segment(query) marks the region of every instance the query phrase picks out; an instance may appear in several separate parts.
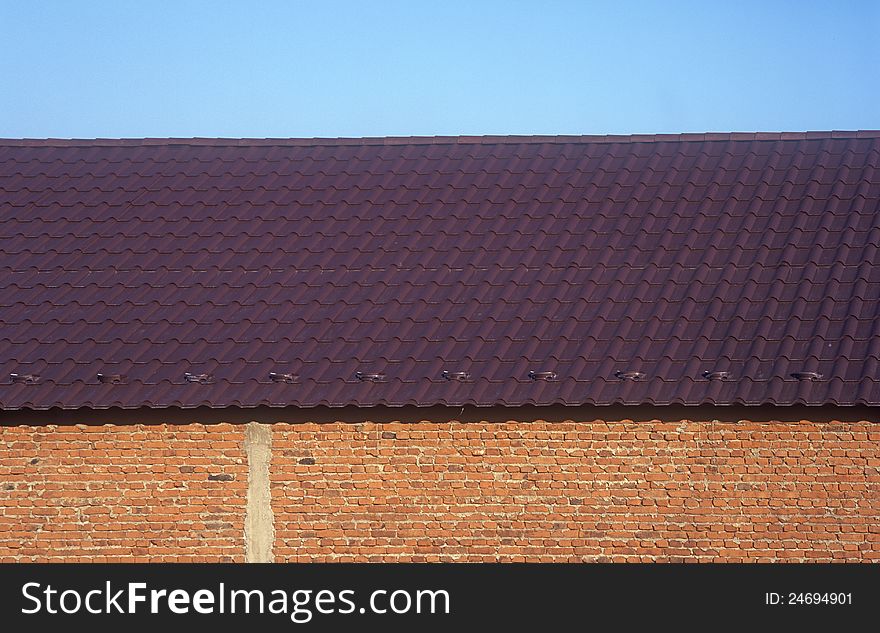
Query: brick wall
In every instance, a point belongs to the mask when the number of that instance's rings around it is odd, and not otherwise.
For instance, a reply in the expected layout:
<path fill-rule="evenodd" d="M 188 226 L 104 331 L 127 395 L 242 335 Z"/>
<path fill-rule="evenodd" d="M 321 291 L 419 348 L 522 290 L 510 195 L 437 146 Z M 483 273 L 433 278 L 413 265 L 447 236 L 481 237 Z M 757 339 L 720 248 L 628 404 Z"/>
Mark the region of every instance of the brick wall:
<path fill-rule="evenodd" d="M 178 561 L 201 562 L 243 560 L 243 532 L 247 466 L 241 444 L 243 427 L 227 424 L 133 425 L 23 426 L 0 426 L 0 561 Z"/>
<path fill-rule="evenodd" d="M 747 419 L 731 410 L 719 421 L 703 410 L 634 416 L 626 409 L 598 417 L 593 409 L 542 411 L 478 411 L 450 420 L 449 411 L 301 412 L 291 416 L 263 413 L 271 431 L 270 486 L 276 561 L 558 561 L 743 560 L 880 561 L 880 427 L 870 411 L 812 411 L 811 422 L 790 413 Z M 258 416 L 240 411 L 233 423 L 214 423 L 0 427 L 0 560 L 243 560 L 248 469 L 242 422 Z"/>

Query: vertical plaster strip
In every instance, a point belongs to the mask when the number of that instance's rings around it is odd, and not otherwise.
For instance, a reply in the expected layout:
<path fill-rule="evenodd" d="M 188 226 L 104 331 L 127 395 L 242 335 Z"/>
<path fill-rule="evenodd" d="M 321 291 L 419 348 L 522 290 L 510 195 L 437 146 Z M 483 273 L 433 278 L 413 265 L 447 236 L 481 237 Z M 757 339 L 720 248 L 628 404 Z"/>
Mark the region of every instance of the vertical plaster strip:
<path fill-rule="evenodd" d="M 269 425 L 251 422 L 246 425 L 244 445 L 248 463 L 248 481 L 245 526 L 245 561 L 254 563 L 275 562 L 272 550 L 274 539 L 274 517 L 271 506 L 271 497 L 269 467 L 271 459 L 271 429 Z"/>

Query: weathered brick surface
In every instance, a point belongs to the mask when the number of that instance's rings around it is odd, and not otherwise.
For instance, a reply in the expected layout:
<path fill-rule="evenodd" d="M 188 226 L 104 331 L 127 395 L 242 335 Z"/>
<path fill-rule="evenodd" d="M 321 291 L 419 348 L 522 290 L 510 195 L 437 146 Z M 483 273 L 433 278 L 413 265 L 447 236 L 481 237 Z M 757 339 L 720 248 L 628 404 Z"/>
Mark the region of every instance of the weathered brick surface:
<path fill-rule="evenodd" d="M 601 420 L 586 416 L 572 420 L 451 421 L 437 417 L 387 417 L 376 423 L 307 419 L 272 423 L 271 487 L 277 561 L 563 561 L 738 560 L 880 561 L 880 424 L 861 419 L 815 421 Z M 0 425 L 0 561 L 243 560 L 247 474 L 243 424 Z"/>
<path fill-rule="evenodd" d="M 228 424 L 144 425 L 0 426 L 0 561 L 243 561 L 243 531 L 247 468 L 242 447 L 243 427 Z"/>
<path fill-rule="evenodd" d="M 391 561 L 859 561 L 880 560 L 880 425 L 860 422 L 846 424 L 669 422 L 593 422 L 460 424 L 456 423 L 279 425 L 273 428 L 273 503 L 276 519 L 276 560 Z"/>

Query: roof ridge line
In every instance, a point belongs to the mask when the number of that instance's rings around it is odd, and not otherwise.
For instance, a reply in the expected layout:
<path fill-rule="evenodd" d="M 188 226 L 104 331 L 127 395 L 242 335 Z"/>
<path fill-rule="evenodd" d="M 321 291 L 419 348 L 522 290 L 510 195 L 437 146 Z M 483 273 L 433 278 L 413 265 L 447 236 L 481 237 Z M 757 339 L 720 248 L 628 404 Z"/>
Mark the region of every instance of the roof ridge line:
<path fill-rule="evenodd" d="M 202 137 L 184 138 L 170 137 L 70 139 L 54 138 L 0 138 L 0 145 L 29 147 L 78 146 L 161 146 L 165 145 L 194 146 L 318 146 L 408 145 L 505 144 L 546 143 L 643 143 L 666 142 L 749 141 L 770 141 L 866 138 L 880 138 L 880 130 L 833 130 L 828 131 L 780 132 L 728 132 L 610 135 L 497 135 L 352 137 L 274 138 L 216 138 Z"/>

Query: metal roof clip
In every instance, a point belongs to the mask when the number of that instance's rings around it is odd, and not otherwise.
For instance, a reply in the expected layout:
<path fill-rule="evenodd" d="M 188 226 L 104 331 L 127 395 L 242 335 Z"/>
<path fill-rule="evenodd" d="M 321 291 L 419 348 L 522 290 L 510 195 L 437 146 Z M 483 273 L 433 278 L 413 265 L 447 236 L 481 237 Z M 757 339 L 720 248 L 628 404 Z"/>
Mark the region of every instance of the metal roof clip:
<path fill-rule="evenodd" d="M 214 382 L 214 378 L 213 375 L 205 373 L 206 374 L 197 374 L 185 373 L 184 375 L 185 381 L 191 383 L 206 384 L 210 384 Z"/>
<path fill-rule="evenodd" d="M 644 379 L 647 375 L 645 373 L 637 371 L 626 371 L 618 370 L 614 372 L 614 376 L 622 380 L 631 380 L 636 381 Z"/>
<path fill-rule="evenodd" d="M 441 374 L 442 378 L 449 381 L 454 381 L 465 382 L 470 380 L 471 374 L 467 372 L 461 371 L 456 371 L 452 372 L 444 370 Z"/>
<path fill-rule="evenodd" d="M 291 384 L 297 382 L 298 376 L 291 373 L 283 373 L 269 372 L 268 376 L 271 381 L 275 383 L 287 383 Z"/>
<path fill-rule="evenodd" d="M 375 382 L 373 383 L 384 382 L 386 379 L 386 375 L 379 373 L 363 373 L 359 371 L 355 373 L 355 378 L 360 381 L 365 382 Z"/>
<path fill-rule="evenodd" d="M 126 382 L 126 377 L 121 374 L 109 374 L 97 373 L 97 379 L 100 383 L 105 384 L 110 384 L 114 385 L 123 384 Z"/>
<path fill-rule="evenodd" d="M 724 371 L 711 371 L 707 370 L 702 372 L 702 376 L 708 380 L 717 380 L 721 381 L 726 380 L 730 377 L 730 372 Z"/>
<path fill-rule="evenodd" d="M 531 371 L 531 369 L 528 373 L 528 377 L 532 380 L 538 381 L 536 380 L 551 381 L 557 379 L 557 373 L 552 371 Z"/>
<path fill-rule="evenodd" d="M 30 385 L 37 384 L 40 380 L 40 376 L 33 374 L 29 374 L 9 373 L 10 377 L 13 383 Z"/>

